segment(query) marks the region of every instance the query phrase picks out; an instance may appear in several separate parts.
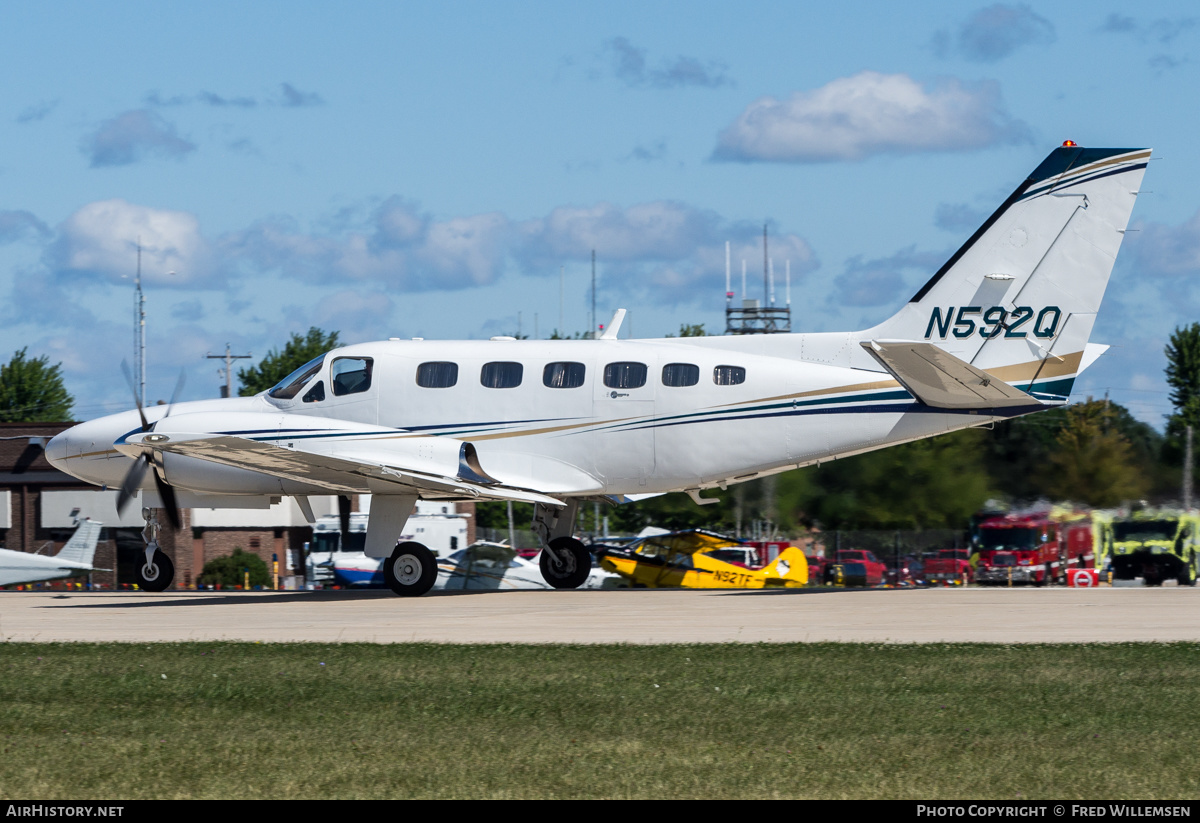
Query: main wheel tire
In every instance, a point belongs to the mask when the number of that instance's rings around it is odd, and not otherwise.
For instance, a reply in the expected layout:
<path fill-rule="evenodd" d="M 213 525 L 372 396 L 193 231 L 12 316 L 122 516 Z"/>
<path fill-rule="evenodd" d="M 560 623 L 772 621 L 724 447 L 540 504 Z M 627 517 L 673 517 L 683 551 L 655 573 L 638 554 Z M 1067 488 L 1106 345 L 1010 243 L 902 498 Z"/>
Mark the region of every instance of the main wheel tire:
<path fill-rule="evenodd" d="M 168 555 L 159 549 L 155 549 L 149 564 L 143 563 L 138 565 L 135 570 L 136 583 L 143 591 L 158 592 L 166 590 L 172 583 L 174 572 L 173 562 Z"/>
<path fill-rule="evenodd" d="M 576 589 L 587 580 L 592 568 L 592 559 L 590 553 L 581 541 L 570 537 L 561 537 L 550 541 L 549 546 L 540 553 L 539 563 L 543 578 L 552 587 L 558 589 Z"/>
<path fill-rule="evenodd" d="M 385 582 L 394 593 L 400 596 L 413 597 L 423 595 L 431 589 L 436 581 L 438 571 L 435 557 L 429 549 L 420 543 L 406 542 L 398 545 L 383 565 Z"/>

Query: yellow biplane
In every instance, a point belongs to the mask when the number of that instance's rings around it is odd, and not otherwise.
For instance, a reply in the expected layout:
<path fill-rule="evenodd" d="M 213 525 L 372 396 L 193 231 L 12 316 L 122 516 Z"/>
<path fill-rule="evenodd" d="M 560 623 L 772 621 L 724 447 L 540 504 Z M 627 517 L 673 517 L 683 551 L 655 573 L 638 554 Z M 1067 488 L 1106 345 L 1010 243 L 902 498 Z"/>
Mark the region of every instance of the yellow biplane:
<path fill-rule="evenodd" d="M 598 553 L 601 567 L 626 577 L 636 587 L 735 588 L 804 587 L 808 580 L 808 566 L 804 553 L 795 547 L 788 547 L 770 564 L 759 568 L 754 550 L 735 539 L 704 530 L 692 529 L 644 537 L 622 547 L 604 546 Z"/>

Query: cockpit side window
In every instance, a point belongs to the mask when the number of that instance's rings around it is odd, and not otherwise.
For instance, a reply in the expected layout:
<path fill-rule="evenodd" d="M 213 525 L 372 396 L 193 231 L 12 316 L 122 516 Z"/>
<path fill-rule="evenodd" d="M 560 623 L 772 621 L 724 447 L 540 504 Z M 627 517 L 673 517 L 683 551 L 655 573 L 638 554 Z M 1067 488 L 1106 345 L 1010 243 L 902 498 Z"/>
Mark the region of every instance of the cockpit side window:
<path fill-rule="evenodd" d="M 334 396 L 341 396 L 368 391 L 371 385 L 373 362 L 372 358 L 347 358 L 334 359 L 331 369 L 331 382 Z"/>
<path fill-rule="evenodd" d="M 310 390 L 303 395 L 302 402 L 307 403 L 323 401 L 325 398 L 324 381 L 317 381 Z"/>
<path fill-rule="evenodd" d="M 321 369 L 325 355 L 322 354 L 294 371 L 268 391 L 268 396 L 277 399 L 293 399 L 300 391 Z"/>

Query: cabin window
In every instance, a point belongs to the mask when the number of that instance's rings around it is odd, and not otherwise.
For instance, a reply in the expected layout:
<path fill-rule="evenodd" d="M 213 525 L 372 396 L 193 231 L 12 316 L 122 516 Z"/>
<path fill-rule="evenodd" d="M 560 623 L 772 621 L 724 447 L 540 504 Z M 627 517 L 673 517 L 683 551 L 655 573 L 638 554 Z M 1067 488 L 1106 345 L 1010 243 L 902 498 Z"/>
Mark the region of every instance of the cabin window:
<path fill-rule="evenodd" d="M 309 403 L 323 401 L 325 398 L 325 393 L 323 381 L 319 381 L 302 397 L 302 402 Z"/>
<path fill-rule="evenodd" d="M 268 391 L 268 396 L 278 399 L 293 399 L 300 391 L 320 370 L 325 356 L 321 355 L 292 372 Z"/>
<path fill-rule="evenodd" d="M 369 358 L 339 358 L 334 360 L 331 369 L 331 380 L 334 396 L 341 396 L 364 392 L 370 389 L 373 364 L 373 360 Z"/>
<path fill-rule="evenodd" d="M 746 370 L 742 367 L 727 365 L 719 365 L 714 368 L 713 380 L 716 385 L 737 385 L 745 382 L 746 376 Z"/>
<path fill-rule="evenodd" d="M 521 363 L 500 361 L 485 364 L 481 371 L 481 383 L 484 387 L 501 389 L 518 387 L 521 383 L 523 378 L 523 367 Z"/>
<path fill-rule="evenodd" d="M 684 387 L 693 386 L 698 383 L 700 371 L 698 365 L 682 363 L 672 363 L 664 366 L 662 373 L 662 381 L 664 386 L 673 387 Z"/>
<path fill-rule="evenodd" d="M 584 364 L 576 362 L 556 362 L 545 365 L 543 373 L 543 382 L 546 387 L 555 388 L 577 388 L 583 385 L 586 371 Z"/>
<path fill-rule="evenodd" d="M 420 387 L 429 388 L 448 388 L 456 385 L 458 374 L 458 364 L 451 362 L 429 362 L 418 365 L 416 381 Z"/>
<path fill-rule="evenodd" d="M 632 362 L 617 362 L 605 365 L 604 376 L 604 385 L 609 388 L 630 389 L 639 388 L 645 385 L 647 377 L 647 367 L 644 363 Z"/>

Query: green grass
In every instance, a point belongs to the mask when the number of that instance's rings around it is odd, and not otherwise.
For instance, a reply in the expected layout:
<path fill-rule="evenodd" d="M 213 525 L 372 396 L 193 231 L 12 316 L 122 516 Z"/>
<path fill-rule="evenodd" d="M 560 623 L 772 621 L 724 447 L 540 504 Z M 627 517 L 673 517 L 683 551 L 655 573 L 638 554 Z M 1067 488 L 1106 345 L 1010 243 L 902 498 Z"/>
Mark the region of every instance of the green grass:
<path fill-rule="evenodd" d="M 184 643 L 144 645 L 0 644 L 0 799 L 275 798 L 457 797 L 464 798 L 701 797 L 1183 799 L 1199 797 L 1200 644 L 1040 645 L 845 645 L 495 646 Z"/>

